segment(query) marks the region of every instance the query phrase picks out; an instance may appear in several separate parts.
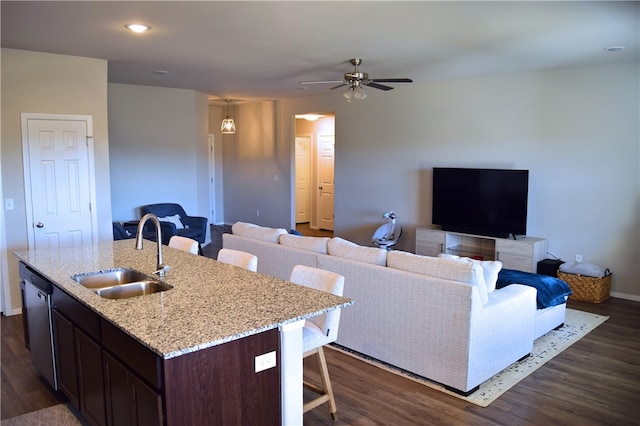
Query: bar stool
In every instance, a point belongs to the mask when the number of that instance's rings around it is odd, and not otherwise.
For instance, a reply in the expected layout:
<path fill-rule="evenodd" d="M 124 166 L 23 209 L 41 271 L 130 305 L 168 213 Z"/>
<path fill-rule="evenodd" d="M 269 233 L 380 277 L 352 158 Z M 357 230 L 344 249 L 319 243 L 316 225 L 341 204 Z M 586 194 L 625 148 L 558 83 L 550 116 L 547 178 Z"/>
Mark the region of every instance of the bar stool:
<path fill-rule="evenodd" d="M 337 421 L 337 410 L 324 353 L 323 346 L 337 339 L 341 309 L 335 309 L 323 315 L 306 320 L 303 330 L 303 357 L 315 355 L 319 366 L 321 381 L 321 386 L 305 381 L 304 386 L 318 394 L 318 397 L 304 404 L 302 412 L 306 412 L 326 402 L 329 402 L 329 411 L 333 421 Z M 304 286 L 342 296 L 344 287 L 344 276 L 320 269 L 296 264 L 292 271 L 290 281 Z"/>
<path fill-rule="evenodd" d="M 192 253 L 193 254 L 199 254 L 200 248 L 198 241 L 186 237 L 178 236 L 172 236 L 169 241 L 168 246 L 174 248 Z"/>
<path fill-rule="evenodd" d="M 218 251 L 217 259 L 218 261 L 236 266 L 255 272 L 257 271 L 257 256 L 253 255 L 249 253 L 237 250 L 223 248 Z"/>

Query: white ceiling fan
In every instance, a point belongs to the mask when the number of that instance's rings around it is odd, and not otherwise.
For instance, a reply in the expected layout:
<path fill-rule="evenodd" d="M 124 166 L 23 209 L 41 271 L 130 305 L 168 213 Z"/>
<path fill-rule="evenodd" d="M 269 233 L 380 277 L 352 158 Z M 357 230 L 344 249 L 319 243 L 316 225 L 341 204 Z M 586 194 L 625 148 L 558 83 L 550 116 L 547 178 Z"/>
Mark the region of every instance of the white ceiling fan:
<path fill-rule="evenodd" d="M 326 90 L 333 90 L 342 87 L 347 86 L 346 90 L 343 94 L 349 102 L 352 98 L 359 99 L 365 99 L 367 95 L 363 90 L 363 86 L 367 86 L 386 91 L 392 90 L 394 88 L 380 83 L 409 83 L 414 82 L 408 78 L 369 78 L 369 74 L 358 70 L 363 61 L 359 58 L 354 58 L 349 61 L 354 67 L 353 71 L 344 74 L 344 80 L 302 81 L 298 83 L 303 85 L 314 84 L 331 84 L 340 83 L 337 85 Z"/>

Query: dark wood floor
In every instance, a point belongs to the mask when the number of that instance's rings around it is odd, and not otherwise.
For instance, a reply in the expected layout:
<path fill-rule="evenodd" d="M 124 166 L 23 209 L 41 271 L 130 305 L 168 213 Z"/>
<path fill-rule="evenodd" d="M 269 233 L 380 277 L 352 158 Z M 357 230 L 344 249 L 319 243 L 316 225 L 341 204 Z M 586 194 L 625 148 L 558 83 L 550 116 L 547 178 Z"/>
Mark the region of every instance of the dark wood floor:
<path fill-rule="evenodd" d="M 332 382 L 338 406 L 339 424 L 348 425 L 637 425 L 640 415 L 640 303 L 619 299 L 610 299 L 599 305 L 570 301 L 569 307 L 611 316 L 609 320 L 508 391 L 488 407 L 482 408 L 434 390 L 357 360 L 345 354 L 328 349 L 326 353 Z M 2 420 L 57 404 L 64 399 L 55 395 L 37 375 L 23 342 L 21 316 L 1 317 L 1 416 Z M 333 425 L 324 406 L 304 414 L 305 425 Z M 305 364 L 305 373 L 312 379 L 317 377 L 314 366 Z"/>
<path fill-rule="evenodd" d="M 326 353 L 331 378 L 338 406 L 339 421 L 333 424 L 323 405 L 305 414 L 304 419 L 305 425 L 486 425 L 638 425 L 640 417 L 640 302 L 612 298 L 598 305 L 570 300 L 568 307 L 610 316 L 610 319 L 519 383 L 486 408 L 479 407 L 362 362 L 342 353 L 328 349 Z M 1 346 L 0 419 L 5 419 L 54 405 L 60 401 L 36 374 L 23 343 L 21 315 L 1 318 Z M 305 374 L 312 378 L 316 377 L 315 366 L 305 362 Z M 209 251 L 217 253 L 213 246 Z"/>

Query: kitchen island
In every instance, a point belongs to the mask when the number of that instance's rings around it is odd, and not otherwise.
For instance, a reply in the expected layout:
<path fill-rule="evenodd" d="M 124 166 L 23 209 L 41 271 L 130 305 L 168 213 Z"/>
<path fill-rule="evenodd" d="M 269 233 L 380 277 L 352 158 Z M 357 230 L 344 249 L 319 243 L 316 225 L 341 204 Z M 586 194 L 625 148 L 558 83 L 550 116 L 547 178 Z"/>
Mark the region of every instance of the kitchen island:
<path fill-rule="evenodd" d="M 89 274 L 116 268 L 130 268 L 151 275 L 156 265 L 156 243 L 146 240 L 142 250 L 136 250 L 130 239 L 81 247 L 17 252 L 19 260 L 54 284 L 54 317 L 59 325 L 69 323 L 69 327 L 55 326 L 58 371 L 62 364 L 69 361 L 69 356 L 61 355 L 65 341 L 71 341 L 71 350 L 78 359 L 75 376 L 87 371 L 92 348 L 102 359 L 106 411 L 105 424 L 114 418 L 109 406 L 123 397 L 114 384 L 118 377 L 126 384 L 138 381 L 156 393 L 161 416 L 161 424 L 187 424 L 205 419 L 208 424 L 216 424 L 221 419 L 228 423 L 245 423 L 260 416 L 260 406 L 272 404 L 274 391 L 281 408 L 279 420 L 282 424 L 302 424 L 302 328 L 305 319 L 351 305 L 350 300 L 163 246 L 164 263 L 170 267 L 162 280 L 174 288 L 166 291 L 118 300 L 102 298 L 93 290 L 81 285 L 70 277 L 79 274 Z M 80 391 L 96 384 L 78 378 Z M 126 415 L 135 417 L 144 411 L 134 408 Z M 95 395 L 88 395 L 86 405 L 95 404 Z M 100 413 L 92 422 L 102 423 Z M 275 380 L 266 380 L 267 375 L 275 375 Z M 275 367 L 268 361 L 275 356 Z M 244 357 L 246 362 L 242 365 L 238 359 Z M 113 371 L 125 371 L 120 376 Z M 99 397 L 97 412 L 101 410 Z M 77 403 L 82 407 L 82 396 Z M 267 354 L 267 358 L 255 358 Z"/>

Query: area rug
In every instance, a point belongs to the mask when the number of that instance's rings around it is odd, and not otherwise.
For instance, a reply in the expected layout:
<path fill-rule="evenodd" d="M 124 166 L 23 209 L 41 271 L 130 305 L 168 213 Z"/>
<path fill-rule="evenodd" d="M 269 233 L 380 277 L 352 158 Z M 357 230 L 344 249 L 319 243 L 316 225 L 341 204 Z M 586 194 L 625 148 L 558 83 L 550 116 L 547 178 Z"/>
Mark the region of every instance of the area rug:
<path fill-rule="evenodd" d="M 558 330 L 553 330 L 535 340 L 532 355 L 521 361 L 515 363 L 485 382 L 481 384 L 478 390 L 466 397 L 446 389 L 440 384 L 431 381 L 425 378 L 406 371 L 339 346 L 331 345 L 330 348 L 353 356 L 363 361 L 400 375 L 434 389 L 438 390 L 482 407 L 486 407 L 494 401 L 501 395 L 523 379 L 607 320 L 609 316 L 603 316 L 567 308 L 564 326 Z"/>
<path fill-rule="evenodd" d="M 48 408 L 32 412 L 19 416 L 0 421 L 0 426 L 84 426 L 88 424 L 80 421 L 75 414 L 75 410 L 68 403 L 56 405 Z"/>

